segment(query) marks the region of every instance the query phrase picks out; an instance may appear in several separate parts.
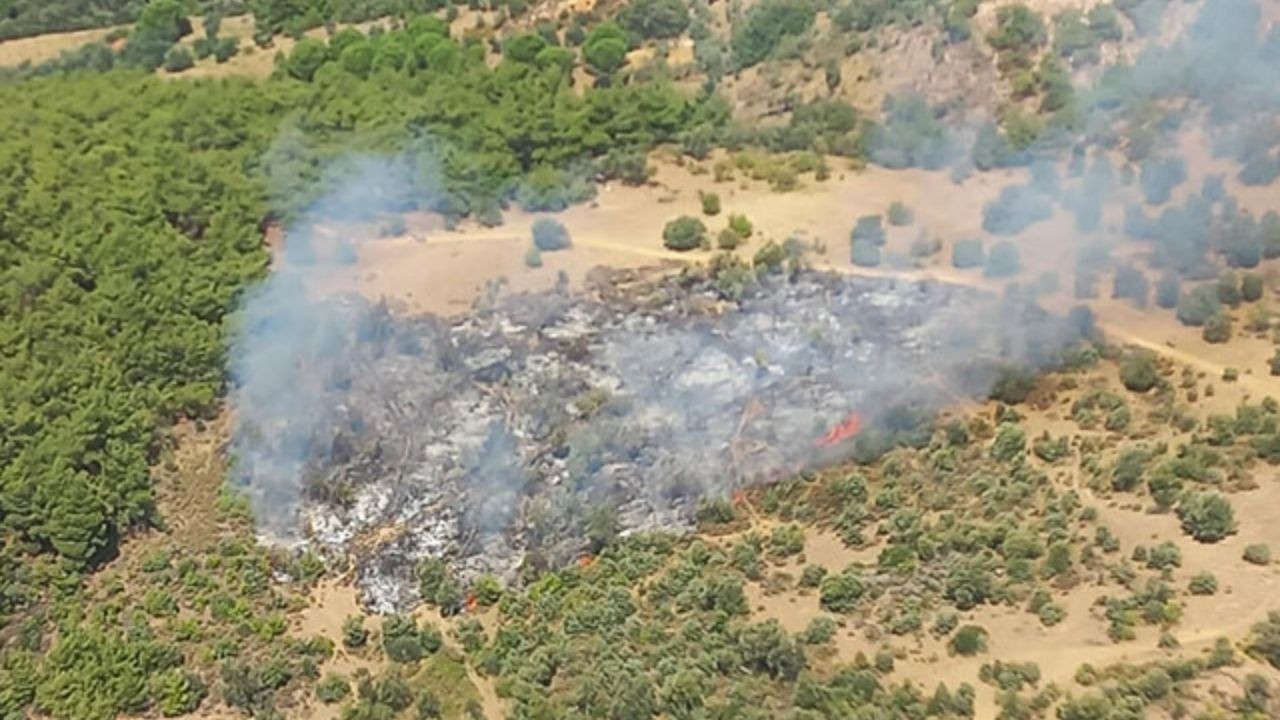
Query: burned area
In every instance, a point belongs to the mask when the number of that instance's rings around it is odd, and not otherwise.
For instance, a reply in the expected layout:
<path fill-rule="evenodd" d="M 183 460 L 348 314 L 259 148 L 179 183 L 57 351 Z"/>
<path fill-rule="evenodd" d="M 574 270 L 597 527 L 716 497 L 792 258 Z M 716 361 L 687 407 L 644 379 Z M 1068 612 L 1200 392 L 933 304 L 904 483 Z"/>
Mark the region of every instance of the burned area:
<path fill-rule="evenodd" d="M 422 558 L 442 558 L 462 578 L 488 573 L 516 583 L 523 569 L 571 563 L 613 533 L 691 529 L 698 500 L 838 461 L 876 457 L 895 445 L 928 443 L 935 410 L 944 403 L 987 393 L 997 372 L 1011 364 L 1046 364 L 1079 336 L 1080 323 L 1048 314 L 1015 294 L 999 297 L 944 283 L 847 276 L 809 270 L 761 277 L 728 299 L 712 274 L 600 270 L 582 290 L 485 297 L 464 317 L 397 316 L 384 305 L 353 297 L 311 302 L 306 337 L 324 337 L 279 364 L 293 369 L 274 383 L 261 380 L 237 388 L 236 475 L 251 496 L 264 532 L 353 557 L 363 602 L 378 612 L 406 608 L 418 601 L 414 569 Z M 249 333 L 273 333 L 271 318 L 261 318 Z"/>

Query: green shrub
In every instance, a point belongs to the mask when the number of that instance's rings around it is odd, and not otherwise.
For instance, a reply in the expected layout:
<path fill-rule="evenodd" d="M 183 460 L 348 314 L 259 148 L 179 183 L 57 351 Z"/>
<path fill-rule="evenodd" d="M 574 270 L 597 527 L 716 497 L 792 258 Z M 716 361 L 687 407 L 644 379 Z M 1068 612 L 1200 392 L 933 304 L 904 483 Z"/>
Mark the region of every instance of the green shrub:
<path fill-rule="evenodd" d="M 1215 288 L 1219 301 L 1223 304 L 1233 308 L 1239 305 L 1241 298 L 1240 280 L 1238 275 L 1233 272 L 1225 272 L 1219 278 L 1216 284 Z"/>
<path fill-rule="evenodd" d="M 1193 576 L 1188 583 L 1188 591 L 1193 595 L 1202 596 L 1215 595 L 1218 589 L 1218 582 L 1215 576 L 1209 572 L 1200 572 Z"/>
<path fill-rule="evenodd" d="M 177 614 L 178 610 L 177 602 L 169 592 L 161 588 L 150 588 L 145 593 L 142 605 L 147 614 L 154 618 L 160 618 L 171 617 Z"/>
<path fill-rule="evenodd" d="M 1180 283 L 1178 277 L 1172 274 L 1165 274 L 1156 283 L 1155 301 L 1158 306 L 1165 309 L 1173 309 L 1177 307 L 1180 293 Z"/>
<path fill-rule="evenodd" d="M 1006 53 L 1026 54 L 1045 44 L 1047 40 L 1047 34 L 1043 18 L 1035 11 L 1022 4 L 1015 4 L 998 8 L 996 29 L 986 38 L 993 49 Z"/>
<path fill-rule="evenodd" d="M 887 238 L 880 215 L 866 215 L 858 218 L 851 232 L 851 241 L 856 242 L 861 240 L 866 241 L 877 246 L 882 245 L 886 242 Z"/>
<path fill-rule="evenodd" d="M 987 602 L 996 590 L 994 576 L 980 558 L 966 557 L 953 560 L 946 576 L 944 595 L 960 610 L 967 610 Z"/>
<path fill-rule="evenodd" d="M 207 694 L 206 686 L 197 675 L 178 668 L 170 668 L 151 677 L 151 694 L 155 698 L 156 708 L 163 717 L 176 717 L 189 714 L 195 711 Z"/>
<path fill-rule="evenodd" d="M 625 64 L 627 51 L 627 33 L 614 22 L 604 22 L 594 27 L 587 35 L 582 46 L 583 59 L 590 70 L 599 75 L 610 76 Z"/>
<path fill-rule="evenodd" d="M 1220 494 L 1213 492 L 1201 492 L 1189 496 L 1179 505 L 1177 512 L 1183 530 L 1198 541 L 1208 543 L 1217 542 L 1236 532 L 1236 523 L 1233 510 L 1228 500 Z"/>
<path fill-rule="evenodd" d="M 730 45 L 735 66 L 739 68 L 745 68 L 756 64 L 768 57 L 786 36 L 798 36 L 806 32 L 813 23 L 816 7 L 803 0 L 765 0 L 753 6 L 742 16 L 734 20 L 731 32 Z"/>
<path fill-rule="evenodd" d="M 336 672 L 328 672 L 315 687 L 315 694 L 317 699 L 326 704 L 332 704 L 344 700 L 350 693 L 350 684 L 346 677 Z"/>
<path fill-rule="evenodd" d="M 478 604 L 483 607 L 490 607 L 497 604 L 501 598 L 503 592 L 501 584 L 493 575 L 485 574 L 477 578 L 472 585 L 470 595 L 475 598 Z"/>
<path fill-rule="evenodd" d="M 840 613 L 848 613 L 853 611 L 868 589 L 858 573 L 852 569 L 847 569 L 841 573 L 827 576 L 820 582 L 820 603 L 823 608 L 830 611 Z"/>
<path fill-rule="evenodd" d="M 737 236 L 745 240 L 751 236 L 753 232 L 753 226 L 750 220 L 746 216 L 738 214 L 731 214 L 728 219 L 728 229 L 732 230 Z"/>
<path fill-rule="evenodd" d="M 921 231 L 919 235 L 913 240 L 909 248 L 909 253 L 912 258 L 925 258 L 934 255 L 940 251 L 942 246 L 941 240 L 936 237 L 929 235 L 926 231 Z"/>
<path fill-rule="evenodd" d="M 1013 423 L 1002 423 L 997 431 L 991 447 L 991 458 L 1001 462 L 1011 462 L 1021 457 L 1025 451 L 1026 445 L 1025 433 L 1021 427 Z"/>
<path fill-rule="evenodd" d="M 213 54 L 216 63 L 222 64 L 227 62 L 239 52 L 239 38 L 229 36 L 227 37 L 219 38 L 213 46 Z"/>
<path fill-rule="evenodd" d="M 571 246 L 569 233 L 563 224 L 550 218 L 538 218 L 532 225 L 532 235 L 534 246 L 540 251 L 556 251 L 565 249 Z"/>
<path fill-rule="evenodd" d="M 954 242 L 952 248 L 952 266 L 958 269 L 965 269 L 985 266 L 986 260 L 983 244 L 980 239 L 962 239 Z"/>
<path fill-rule="evenodd" d="M 972 656 L 986 651 L 988 632 L 983 628 L 976 625 L 965 625 L 957 630 L 949 643 L 950 650 L 955 654 L 963 656 Z"/>
<path fill-rule="evenodd" d="M 991 278 L 998 278 L 1011 276 L 1017 273 L 1020 267 L 1019 249 L 1012 241 L 1001 241 L 992 246 L 984 268 L 984 276 Z"/>
<path fill-rule="evenodd" d="M 803 569 L 798 583 L 801 588 L 818 588 L 827 574 L 827 570 L 824 566 L 818 565 L 806 565 Z"/>
<path fill-rule="evenodd" d="M 868 240 L 862 239 L 852 240 L 851 247 L 851 260 L 853 264 L 862 267 L 875 267 L 879 265 L 881 261 L 881 255 L 879 246 Z"/>
<path fill-rule="evenodd" d="M 1041 606 L 1037 612 L 1038 618 L 1042 624 L 1047 627 L 1051 627 L 1056 625 L 1066 618 L 1066 610 L 1060 605 L 1051 602 Z"/>
<path fill-rule="evenodd" d="M 737 248 L 741 241 L 740 236 L 731 229 L 726 227 L 721 230 L 717 235 L 716 243 L 719 250 L 731 251 Z"/>
<path fill-rule="evenodd" d="M 1025 368 L 1004 366 L 998 370 L 988 397 L 1009 405 L 1016 405 L 1025 401 L 1035 387 L 1036 383 L 1036 377 L 1035 373 Z"/>
<path fill-rule="evenodd" d="M 688 216 L 682 216 L 667 223 L 663 232 L 664 246 L 673 251 L 688 251 L 701 247 L 705 241 L 706 227 L 699 219 Z"/>
<path fill-rule="evenodd" d="M 753 257 L 752 266 L 759 272 L 779 273 L 783 270 L 788 258 L 787 249 L 773 241 L 769 240 L 757 250 Z"/>
<path fill-rule="evenodd" d="M 678 37 L 688 28 L 690 21 L 689 9 L 682 0 L 631 0 L 618 15 L 620 23 L 636 36 L 647 39 L 666 39 Z"/>
<path fill-rule="evenodd" d="M 1047 431 L 1033 441 L 1032 450 L 1036 457 L 1045 462 L 1053 463 L 1067 455 L 1069 451 L 1068 440 L 1066 436 L 1062 436 L 1056 439 L 1051 438 Z"/>
<path fill-rule="evenodd" d="M 1260 274 L 1252 272 L 1247 272 L 1242 275 L 1241 284 L 1241 297 L 1246 302 L 1255 302 L 1261 299 L 1263 292 L 1263 280 Z"/>
<path fill-rule="evenodd" d="M 1201 285 L 1183 294 L 1177 303 L 1176 314 L 1179 321 L 1186 325 L 1196 327 L 1204 325 L 1210 318 L 1219 315 L 1221 311 L 1221 305 L 1216 288 L 1208 285 Z"/>
<path fill-rule="evenodd" d="M 950 634 L 959 625 L 959 615 L 952 611 L 941 611 L 935 617 L 931 631 L 935 636 L 942 637 Z"/>
<path fill-rule="evenodd" d="M 1128 426 L 1131 420 L 1131 415 L 1127 406 L 1120 406 L 1109 412 L 1104 421 L 1104 429 L 1114 432 L 1124 431 Z"/>
<path fill-rule="evenodd" d="M 439 633 L 430 627 L 420 630 L 412 617 L 401 615 L 389 615 L 383 618 L 382 631 L 383 649 L 389 659 L 395 662 L 405 663 L 417 661 L 426 655 L 439 649 L 441 640 Z"/>
<path fill-rule="evenodd" d="M 354 615 L 346 618 L 343 623 L 342 628 L 343 637 L 342 640 L 345 647 L 353 649 L 362 647 L 368 642 L 369 632 L 363 625 L 364 620 L 362 616 Z"/>
<path fill-rule="evenodd" d="M 1118 456 L 1112 471 L 1112 489 L 1119 491 L 1131 491 L 1139 486 L 1151 457 L 1150 452 L 1143 448 L 1125 448 Z"/>
<path fill-rule="evenodd" d="M 1147 553 L 1146 566 L 1151 569 L 1162 570 L 1180 567 L 1182 562 L 1182 556 L 1180 550 L 1174 543 L 1167 541 L 1154 547 Z"/>
<path fill-rule="evenodd" d="M 804 551 L 805 536 L 803 528 L 796 524 L 777 525 L 771 532 L 768 543 L 770 557 L 776 559 L 789 557 L 800 554 Z"/>
<path fill-rule="evenodd" d="M 531 245 L 525 252 L 523 260 L 526 267 L 533 269 L 542 267 L 543 263 L 541 252 L 536 245 Z"/>
<path fill-rule="evenodd" d="M 1269 663 L 1273 668 L 1280 669 L 1280 611 L 1269 611 L 1266 621 L 1254 624 L 1248 646 L 1249 651 Z M 1228 641 L 1225 655 L 1229 654 L 1231 649 Z M 1230 657 L 1226 661 L 1217 666 L 1224 666 L 1230 663 Z"/>
<path fill-rule="evenodd" d="M 887 213 L 887 218 L 889 223 L 894 226 L 905 226 L 910 225 L 914 219 L 913 211 L 900 201 L 895 201 L 890 206 Z"/>
<path fill-rule="evenodd" d="M 166 72 L 173 73 L 181 72 L 189 69 L 193 67 L 195 63 L 194 59 L 190 51 L 186 47 L 180 46 L 174 46 L 167 51 L 164 57 L 164 62 L 163 66 Z"/>
<path fill-rule="evenodd" d="M 719 195 L 715 193 L 706 193 L 700 192 L 699 194 L 703 215 L 712 216 L 718 215 L 721 211 L 721 203 Z"/>
<path fill-rule="evenodd" d="M 800 637 L 801 642 L 808 645 L 819 645 L 829 642 L 834 636 L 837 630 L 837 624 L 833 619 L 825 616 L 822 616 L 812 619 Z"/>
<path fill-rule="evenodd" d="M 922 621 L 918 612 L 914 609 L 907 609 L 902 611 L 893 617 L 888 624 L 887 628 L 889 632 L 895 635 L 905 635 L 917 632 L 922 628 Z"/>
<path fill-rule="evenodd" d="M 1246 546 L 1243 552 L 1243 559 L 1247 562 L 1257 565 L 1269 565 L 1271 558 L 1270 547 L 1266 544 L 1251 544 Z"/>
<path fill-rule="evenodd" d="M 728 499 L 720 496 L 705 496 L 698 501 L 695 513 L 695 518 L 699 523 L 708 524 L 726 524 L 732 522 L 735 518 L 735 513 L 732 505 Z"/>
<path fill-rule="evenodd" d="M 1203 327 L 1202 336 L 1205 341 L 1211 343 L 1224 343 L 1230 340 L 1231 334 L 1231 321 L 1230 317 L 1221 313 L 1212 316 L 1205 321 Z"/>

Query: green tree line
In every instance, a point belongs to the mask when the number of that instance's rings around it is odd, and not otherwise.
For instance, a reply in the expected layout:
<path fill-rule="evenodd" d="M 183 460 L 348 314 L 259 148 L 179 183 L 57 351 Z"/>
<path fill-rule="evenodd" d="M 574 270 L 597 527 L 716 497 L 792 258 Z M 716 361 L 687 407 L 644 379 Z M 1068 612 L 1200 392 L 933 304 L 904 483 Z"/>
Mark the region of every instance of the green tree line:
<path fill-rule="evenodd" d="M 496 221 L 500 208 L 515 197 L 536 208 L 563 204 L 574 182 L 591 182 L 621 156 L 639 157 L 654 143 L 670 140 L 695 123 L 723 123 L 724 107 L 708 98 L 687 98 L 665 84 L 635 84 L 576 92 L 562 66 L 509 61 L 490 69 L 479 51 L 444 36 L 438 23 L 425 22 L 378 40 L 369 74 L 351 68 L 352 47 L 371 40 L 338 35 L 328 44 L 300 43 L 277 77 L 172 83 L 136 71 L 78 72 L 0 83 L 0 167 L 7 180 L 0 192 L 0 336 L 0 527 L 6 572 L 0 616 L 16 611 L 35 591 L 17 580 L 28 556 L 49 555 L 76 571 L 109 554 L 122 533 L 155 520 L 148 476 L 157 429 L 176 416 L 207 413 L 223 386 L 225 324 L 238 292 L 266 268 L 260 226 L 269 216 L 287 217 L 314 196 L 325 166 L 350 152 L 401 153 L 417 168 L 417 182 L 405 189 L 404 206 L 439 210 L 455 218 L 473 212 Z M 383 42 L 426 49 L 426 56 L 406 55 L 403 64 L 378 64 Z"/>

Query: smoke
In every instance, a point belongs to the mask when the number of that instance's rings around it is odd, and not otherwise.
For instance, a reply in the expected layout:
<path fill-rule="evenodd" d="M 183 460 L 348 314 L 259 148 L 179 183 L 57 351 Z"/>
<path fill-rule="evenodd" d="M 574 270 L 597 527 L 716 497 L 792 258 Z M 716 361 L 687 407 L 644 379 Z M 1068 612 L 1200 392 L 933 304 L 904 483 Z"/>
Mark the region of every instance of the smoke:
<path fill-rule="evenodd" d="M 332 167 L 321 183 L 330 188 L 289 227 L 281 261 L 264 283 L 246 293 L 242 301 L 237 330 L 231 349 L 234 475 L 248 493 L 262 533 L 285 542 L 298 539 L 298 508 L 307 466 L 325 462 L 331 450 L 317 444 L 317 437 L 335 413 L 329 392 L 340 379 L 335 366 L 317 363 L 317 359 L 342 357 L 353 338 L 367 335 L 367 316 L 356 303 L 318 300 L 310 295 L 314 280 L 329 272 L 346 270 L 356 261 L 356 248 L 344 237 L 318 237 L 315 228 L 367 220 L 381 213 L 404 209 L 404 188 L 414 186 L 408 166 L 402 159 L 355 157 Z"/>
<path fill-rule="evenodd" d="M 341 228 L 410 206 L 430 207 L 430 176 L 419 156 L 349 160 L 326 175 L 327 192 L 289 225 L 282 263 L 264 284 L 245 296 L 232 353 L 235 476 L 251 497 L 261 531 L 280 540 L 310 539 L 338 549 L 381 527 L 394 526 L 400 535 L 360 572 L 382 608 L 407 603 L 405 576 L 415 557 L 445 555 L 465 570 L 510 573 L 530 551 L 561 560 L 582 549 L 591 512 L 608 507 L 623 530 L 687 524 L 696 499 L 828 461 L 927 439 L 931 412 L 954 399 L 986 394 L 1002 366 L 1048 364 L 1086 328 L 1036 309 L 1033 290 L 1015 287 L 1002 298 L 944 285 L 801 273 L 797 277 L 767 276 L 732 303 L 713 279 L 668 279 L 571 295 L 564 291 L 499 300 L 461 318 L 398 318 L 364 299 L 315 296 L 310 292 L 326 275 L 348 271 L 361 250 Z M 1265 28 L 1250 0 L 1207 0 L 1186 34 L 1166 46 L 1154 41 L 1130 65 L 1107 71 L 1080 97 L 1073 128 L 1052 132 L 1028 151 L 1012 152 L 989 127 L 943 131 L 920 102 L 899 102 L 891 112 L 911 132 L 886 127 L 873 140 L 872 159 L 890 166 L 955 164 L 958 193 L 972 167 L 1024 166 L 1023 181 L 1007 187 L 983 209 L 984 230 L 995 240 L 1010 239 L 1026 261 L 1075 254 L 1077 295 L 1085 297 L 1122 233 L 1153 245 L 1153 264 L 1190 276 L 1207 261 L 1213 206 L 1228 213 L 1223 180 L 1178 154 L 1178 137 L 1191 125 L 1205 127 L 1215 151 L 1241 165 L 1230 186 L 1260 182 L 1276 167 L 1279 33 Z M 856 411 L 868 427 L 853 445 L 829 452 L 814 442 Z"/>
<path fill-rule="evenodd" d="M 1237 252 L 1241 244 L 1258 246 L 1256 227 L 1249 238 L 1250 213 L 1276 208 L 1243 208 L 1232 198 L 1280 178 L 1280 26 L 1267 23 L 1254 0 L 1209 0 L 1190 8 L 1149 0 L 1136 7 L 1126 3 L 1123 10 L 1135 27 L 1126 39 L 1140 48 L 1131 58 L 1095 74 L 1091 85 L 1077 86 L 1073 103 L 1053 116 L 1029 148 L 1017 151 L 1011 143 L 1013 127 L 1002 134 L 992 125 L 949 129 L 949 146 L 967 148 L 952 153 L 955 193 L 966 194 L 973 169 L 1013 168 L 1018 180 L 983 205 L 982 225 L 990 244 L 1006 239 L 1016 246 L 1026 266 L 1075 277 L 1067 286 L 1081 300 L 1096 297 L 1100 275 L 1129 265 L 1135 252 L 1124 244 L 1134 240 L 1149 253 L 1147 267 L 1184 280 L 1198 280 L 1218 274 L 1223 265 L 1251 268 L 1250 251 Z M 889 113 L 890 124 L 901 114 Z"/>
<path fill-rule="evenodd" d="M 560 562 L 582 551 L 600 509 L 610 512 L 620 530 L 687 527 L 697 500 L 820 464 L 928 439 L 933 410 L 956 399 L 985 393 L 1001 365 L 1049 363 L 1063 346 L 1079 337 L 1078 328 L 1038 311 L 1015 292 L 1002 298 L 943 284 L 852 278 L 806 271 L 765 276 L 729 302 L 715 278 L 656 277 L 628 287 L 609 286 L 573 295 L 564 290 L 495 300 L 460 318 L 393 317 L 384 306 L 358 298 L 313 297 L 307 290 L 361 252 L 335 231 L 348 221 L 377 217 L 399 162 L 364 159 L 333 177 L 333 189 L 290 229 L 284 263 L 261 288 L 246 296 L 233 353 L 236 475 L 249 492 L 263 533 L 283 541 L 305 537 L 330 548 L 351 550 L 356 538 L 392 526 L 401 534 L 359 570 L 376 607 L 391 608 L 410 602 L 412 560 L 427 555 L 447 556 L 464 572 L 492 571 L 509 577 L 530 551 Z M 853 443 L 833 450 L 819 447 L 818 439 L 855 412 L 867 427 Z"/>

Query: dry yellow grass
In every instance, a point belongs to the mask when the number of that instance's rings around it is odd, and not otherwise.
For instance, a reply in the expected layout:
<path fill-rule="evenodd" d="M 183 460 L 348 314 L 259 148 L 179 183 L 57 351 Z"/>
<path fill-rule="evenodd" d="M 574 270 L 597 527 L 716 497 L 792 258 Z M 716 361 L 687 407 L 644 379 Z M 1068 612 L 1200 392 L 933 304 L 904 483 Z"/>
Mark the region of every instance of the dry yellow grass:
<path fill-rule="evenodd" d="M 101 28 L 50 34 L 33 37 L 16 39 L 0 42 L 0 67 L 17 67 L 25 63 L 37 64 L 56 59 L 64 52 L 71 51 L 91 43 L 100 41 L 112 32 L 115 28 Z"/>

